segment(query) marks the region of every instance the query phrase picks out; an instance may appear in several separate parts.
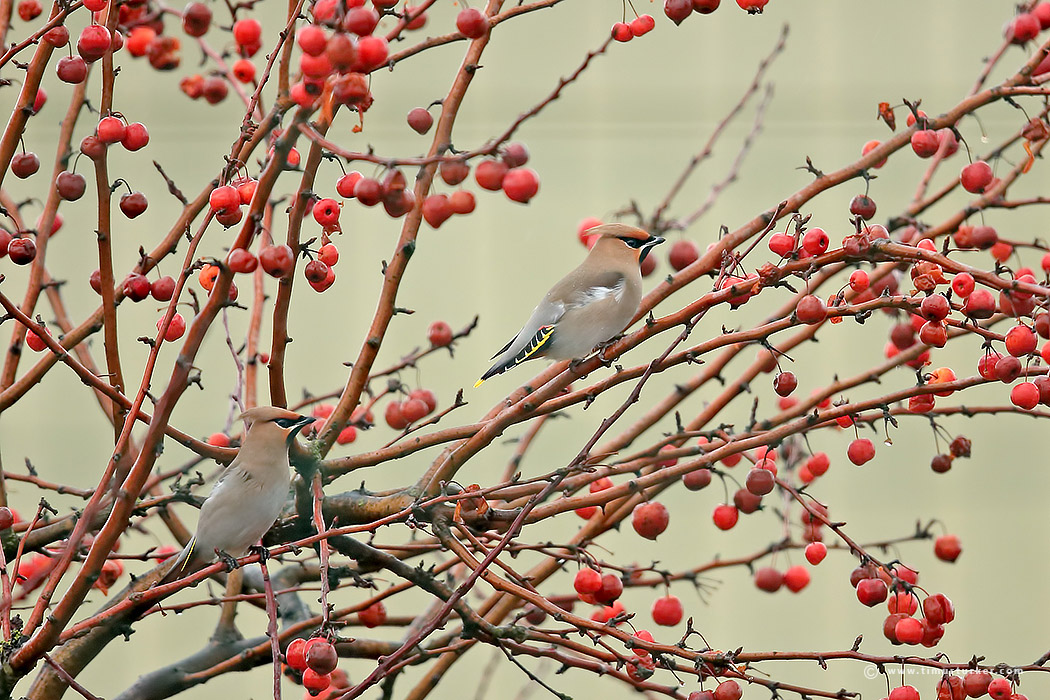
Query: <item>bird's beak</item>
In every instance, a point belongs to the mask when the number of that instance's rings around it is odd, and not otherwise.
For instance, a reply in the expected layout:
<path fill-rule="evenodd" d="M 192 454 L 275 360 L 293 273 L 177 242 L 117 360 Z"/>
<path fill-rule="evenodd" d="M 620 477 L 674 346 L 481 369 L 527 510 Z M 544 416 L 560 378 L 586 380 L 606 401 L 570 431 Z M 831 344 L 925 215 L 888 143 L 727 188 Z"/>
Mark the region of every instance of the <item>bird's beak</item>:
<path fill-rule="evenodd" d="M 639 263 L 643 262 L 652 249 L 666 240 L 662 237 L 649 235 L 650 236 L 644 243 L 639 256 Z"/>
<path fill-rule="evenodd" d="M 288 434 L 288 440 L 292 441 L 295 437 L 302 429 L 316 420 L 314 417 L 300 415 L 298 419 L 290 425 L 291 429 Z"/>

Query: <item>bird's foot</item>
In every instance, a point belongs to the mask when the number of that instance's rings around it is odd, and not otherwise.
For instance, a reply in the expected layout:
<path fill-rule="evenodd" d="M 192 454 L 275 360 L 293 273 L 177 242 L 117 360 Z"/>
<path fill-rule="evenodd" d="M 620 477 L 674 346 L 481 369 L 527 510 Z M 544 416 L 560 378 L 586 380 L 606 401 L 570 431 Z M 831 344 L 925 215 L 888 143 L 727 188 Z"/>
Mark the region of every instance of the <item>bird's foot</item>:
<path fill-rule="evenodd" d="M 226 568 L 228 572 L 232 571 L 238 568 L 238 565 L 235 557 L 224 551 L 217 549 L 215 551 L 217 556 Z"/>
<path fill-rule="evenodd" d="M 256 554 L 260 557 L 260 562 L 264 562 L 270 558 L 269 550 L 264 546 L 260 544 L 252 545 L 247 549 L 250 554 Z"/>
<path fill-rule="evenodd" d="M 619 334 L 595 346 L 596 355 L 598 360 L 605 366 L 608 367 L 612 365 L 614 360 L 605 358 L 605 350 L 612 346 L 626 336 L 623 334 Z"/>

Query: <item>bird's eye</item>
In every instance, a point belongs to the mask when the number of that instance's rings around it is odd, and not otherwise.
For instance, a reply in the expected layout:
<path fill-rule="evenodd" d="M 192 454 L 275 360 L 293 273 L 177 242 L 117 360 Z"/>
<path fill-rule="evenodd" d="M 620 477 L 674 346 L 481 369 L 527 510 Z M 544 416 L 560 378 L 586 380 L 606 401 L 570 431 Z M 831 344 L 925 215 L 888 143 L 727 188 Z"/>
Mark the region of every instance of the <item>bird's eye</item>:
<path fill-rule="evenodd" d="M 278 418 L 273 420 L 276 424 L 283 428 L 287 428 L 291 427 L 298 422 L 299 418 Z"/>
<path fill-rule="evenodd" d="M 645 241 L 640 239 L 628 237 L 619 237 L 626 245 L 632 248 L 637 249 L 641 248 L 645 243 Z"/>

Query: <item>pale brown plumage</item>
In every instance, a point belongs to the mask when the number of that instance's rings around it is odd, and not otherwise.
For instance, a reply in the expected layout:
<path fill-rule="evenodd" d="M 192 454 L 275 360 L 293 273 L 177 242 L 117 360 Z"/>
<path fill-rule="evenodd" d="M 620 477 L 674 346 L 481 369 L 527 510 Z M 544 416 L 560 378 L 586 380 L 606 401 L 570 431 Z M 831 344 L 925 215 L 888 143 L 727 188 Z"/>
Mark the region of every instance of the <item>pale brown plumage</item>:
<path fill-rule="evenodd" d="M 216 482 L 201 509 L 196 533 L 180 554 L 167 578 L 185 575 L 215 559 L 217 551 L 240 557 L 273 525 L 287 497 L 290 481 L 288 450 L 298 432 L 314 419 L 280 408 L 267 406 L 254 408 L 244 412 L 241 417 L 249 426 L 237 455 Z"/>
<path fill-rule="evenodd" d="M 496 361 L 474 386 L 527 360 L 541 357 L 556 360 L 581 358 L 622 332 L 636 312 L 642 296 L 641 263 L 652 248 L 664 240 L 633 226 L 615 223 L 599 225 L 587 233 L 599 236 L 586 259 L 548 292 L 519 333 L 492 358 Z"/>

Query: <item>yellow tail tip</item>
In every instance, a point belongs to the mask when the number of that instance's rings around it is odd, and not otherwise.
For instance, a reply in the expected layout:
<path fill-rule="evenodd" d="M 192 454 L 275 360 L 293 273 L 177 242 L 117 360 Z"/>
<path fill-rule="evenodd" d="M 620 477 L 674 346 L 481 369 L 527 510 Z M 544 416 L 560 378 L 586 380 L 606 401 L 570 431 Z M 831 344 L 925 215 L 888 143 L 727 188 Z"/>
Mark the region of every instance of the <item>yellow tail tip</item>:
<path fill-rule="evenodd" d="M 477 388 L 481 386 L 485 381 L 485 379 L 480 379 L 474 384 L 474 388 Z"/>

